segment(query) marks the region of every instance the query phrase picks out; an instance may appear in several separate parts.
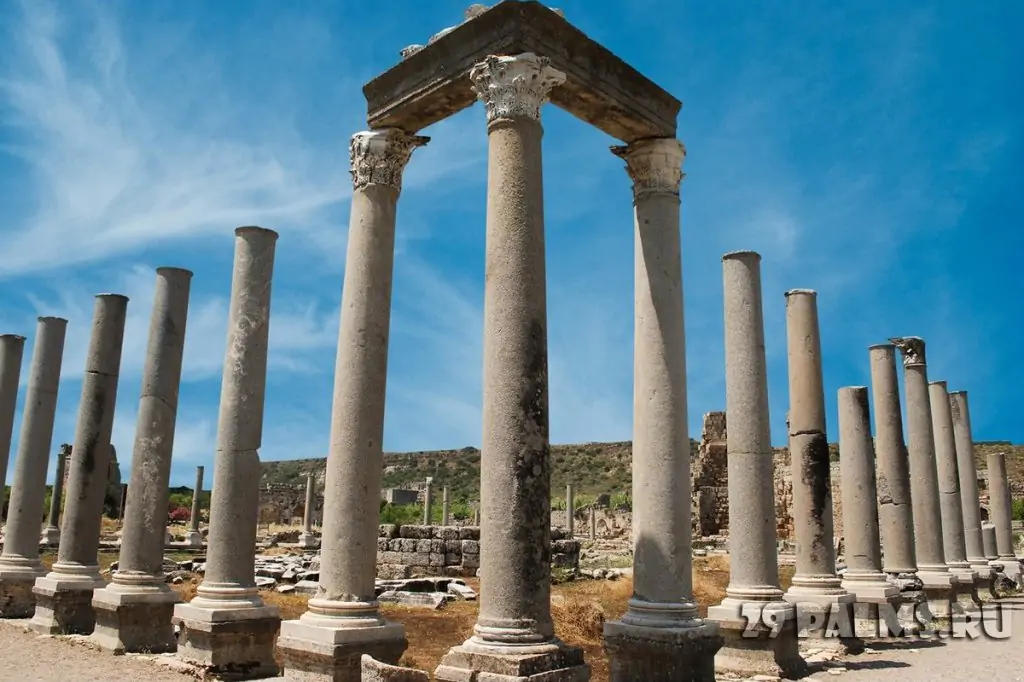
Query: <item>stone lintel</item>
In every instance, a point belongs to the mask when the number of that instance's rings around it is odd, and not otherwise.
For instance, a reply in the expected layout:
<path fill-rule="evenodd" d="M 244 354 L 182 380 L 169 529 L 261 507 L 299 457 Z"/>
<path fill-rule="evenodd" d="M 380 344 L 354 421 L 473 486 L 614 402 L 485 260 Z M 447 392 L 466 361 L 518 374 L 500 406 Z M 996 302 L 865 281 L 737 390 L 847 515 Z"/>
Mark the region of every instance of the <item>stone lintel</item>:
<path fill-rule="evenodd" d="M 550 66 L 566 74 L 566 82 L 550 91 L 550 102 L 625 143 L 649 137 L 674 137 L 681 102 L 541 3 L 522 0 L 504 0 L 471 20 L 461 24 L 370 81 L 362 88 L 368 104 L 368 123 L 371 128 L 396 127 L 413 134 L 472 105 L 478 100 L 468 75 L 473 66 L 491 55 L 513 55 L 530 52 L 550 59 Z"/>

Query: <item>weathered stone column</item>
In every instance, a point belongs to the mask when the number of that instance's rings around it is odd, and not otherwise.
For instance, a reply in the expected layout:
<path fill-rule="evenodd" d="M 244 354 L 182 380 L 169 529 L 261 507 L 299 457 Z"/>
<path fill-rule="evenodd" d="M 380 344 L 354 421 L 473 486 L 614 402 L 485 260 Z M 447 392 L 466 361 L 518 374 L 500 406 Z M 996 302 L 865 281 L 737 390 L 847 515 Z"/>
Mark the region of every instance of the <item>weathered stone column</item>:
<path fill-rule="evenodd" d="M 716 624 L 699 619 L 692 591 L 690 460 L 688 436 L 684 321 L 680 235 L 680 190 L 685 149 L 677 139 L 650 139 L 611 150 L 624 161 L 633 184 L 635 261 L 633 500 L 634 590 L 623 619 L 605 624 L 604 635 L 613 681 L 714 680 L 714 656 L 723 643 Z M 572 504 L 571 485 L 567 490 L 568 503 Z"/>
<path fill-rule="evenodd" d="M 57 561 L 49 574 L 36 580 L 33 591 L 37 599 L 36 611 L 29 627 L 45 634 L 91 634 L 95 624 L 95 613 L 91 604 L 93 591 L 104 586 L 98 563 L 98 551 L 111 448 L 111 440 L 128 298 L 114 294 L 101 294 L 96 297 L 89 347 L 86 358 L 81 398 L 68 478 L 66 501 Z M 34 520 L 33 537 L 38 542 L 38 514 Z"/>
<path fill-rule="evenodd" d="M 39 523 L 43 513 L 49 453 L 52 439 L 67 321 L 57 317 L 39 317 L 38 321 L 16 460 L 3 548 L 0 558 L 0 618 L 28 618 L 33 615 L 36 600 L 33 591 L 34 581 L 46 573 L 39 559 L 40 536 Z"/>
<path fill-rule="evenodd" d="M 274 639 L 280 624 L 278 608 L 265 605 L 255 586 L 254 563 L 261 469 L 259 458 L 263 426 L 272 280 L 277 232 L 257 227 L 241 227 L 235 230 L 235 250 L 225 359 L 221 392 L 210 516 L 206 573 L 193 601 L 175 606 L 174 621 L 180 624 L 178 656 L 215 676 L 231 670 L 237 680 L 276 676 L 278 668 L 274 658 Z"/>
<path fill-rule="evenodd" d="M 987 455 L 987 467 L 990 515 L 991 523 L 995 527 L 997 563 L 1003 566 L 1005 575 L 1019 585 L 1024 581 L 1022 573 L 1021 563 L 1016 557 L 1013 543 L 1012 520 L 1012 504 L 1005 459 L 1005 453 L 1000 452 Z"/>
<path fill-rule="evenodd" d="M 485 270 L 481 549 L 481 602 L 473 637 L 446 653 L 435 673 L 435 679 L 455 682 L 480 677 L 513 679 L 536 675 L 546 680 L 589 680 L 589 668 L 584 665 L 582 650 L 565 646 L 555 638 L 550 612 L 550 558 L 547 549 L 550 543 L 550 466 L 544 218 L 540 110 L 551 90 L 565 81 L 565 75 L 551 67 L 547 58 L 528 53 L 515 56 L 491 56 L 473 67 L 470 76 L 475 92 L 485 105 L 488 131 L 488 173 Z"/>
<path fill-rule="evenodd" d="M 775 674 L 784 677 L 801 674 L 806 667 L 797 647 L 795 606 L 783 600 L 778 571 L 773 478 L 760 271 L 760 255 L 749 250 L 723 255 L 727 421 L 729 524 L 730 580 L 723 603 L 708 609 L 708 617 L 719 622 L 726 643 L 716 657 L 716 668 L 747 674 Z M 779 624 L 777 632 L 763 624 L 772 621 Z"/>
<path fill-rule="evenodd" d="M 566 485 L 566 510 L 565 514 L 567 537 L 571 539 L 574 534 L 574 497 L 572 483 Z"/>
<path fill-rule="evenodd" d="M 44 528 L 41 535 L 41 542 L 46 545 L 55 546 L 59 544 L 60 534 L 60 516 L 63 493 L 63 481 L 66 469 L 66 464 L 69 453 L 62 448 L 58 454 L 56 472 L 52 489 L 50 505 L 47 524 Z"/>
<path fill-rule="evenodd" d="M 25 337 L 12 334 L 2 334 L 0 338 L 0 491 L 5 486 L 10 451 L 25 340 Z M 3 505 L 0 503 L 0 521 L 2 521 Z"/>
<path fill-rule="evenodd" d="M 799 606 L 800 629 L 825 643 L 858 647 L 862 645 L 850 638 L 853 629 L 851 605 L 856 598 L 843 588 L 835 570 L 834 526 L 830 471 L 831 467 L 826 428 L 824 393 L 816 292 L 804 289 L 786 291 L 787 350 L 790 406 L 788 417 L 788 439 L 791 456 L 793 500 L 793 517 L 796 545 L 796 570 L 785 599 Z M 838 626 L 843 638 L 827 637 L 825 633 L 830 622 Z"/>
<path fill-rule="evenodd" d="M 315 504 L 315 478 L 313 472 L 308 472 L 307 476 L 305 502 L 303 518 L 303 532 L 299 535 L 298 544 L 301 548 L 314 548 L 320 545 L 319 540 L 312 532 L 313 517 Z"/>
<path fill-rule="evenodd" d="M 981 524 L 983 540 L 983 546 L 986 559 L 991 563 L 998 560 L 998 556 L 996 530 L 995 525 L 991 523 L 985 522 Z"/>
<path fill-rule="evenodd" d="M 978 575 L 976 583 L 979 589 L 990 590 L 994 574 L 986 559 L 981 527 L 980 500 L 967 391 L 949 392 L 949 401 L 955 441 L 966 552 L 966 556 L 971 567 Z"/>
<path fill-rule="evenodd" d="M 101 648 L 117 653 L 134 652 L 164 653 L 177 649 L 172 620 L 174 605 L 181 597 L 167 585 L 162 568 L 168 503 L 168 489 L 173 449 L 192 272 L 185 269 L 162 267 L 156 270 L 156 282 L 133 450 L 130 485 L 133 492 L 127 501 L 118 567 L 107 587 L 94 591 L 92 604 L 97 616 L 93 639 Z"/>
<path fill-rule="evenodd" d="M 590 510 L 589 520 L 590 522 L 590 540 L 595 542 L 597 534 L 597 519 L 596 508 L 592 506 Z"/>
<path fill-rule="evenodd" d="M 945 561 L 956 581 L 954 586 L 958 597 L 976 602 L 978 598 L 975 585 L 978 576 L 967 560 L 956 448 L 949 396 L 945 380 L 929 383 L 930 401 L 935 447 L 944 555 Z"/>
<path fill-rule="evenodd" d="M 442 492 L 442 509 L 441 526 L 448 526 L 450 522 L 450 491 L 448 486 L 444 486 Z"/>
<path fill-rule="evenodd" d="M 422 517 L 422 524 L 426 526 L 431 524 L 432 484 L 432 479 L 427 477 L 424 490 L 424 503 Z"/>
<path fill-rule="evenodd" d="M 954 579 L 945 562 L 942 533 L 938 483 L 924 340 L 917 337 L 900 337 L 889 340 L 901 353 L 904 363 L 909 462 L 918 572 L 931 614 L 936 617 L 945 617 L 951 614 L 950 602 L 954 597 Z"/>
<path fill-rule="evenodd" d="M 889 581 L 882 569 L 882 557 L 880 541 L 875 466 L 868 401 L 868 389 L 864 387 L 845 387 L 838 390 L 840 464 L 842 508 L 844 516 L 845 557 L 847 568 L 842 580 L 843 586 L 856 597 L 856 614 L 859 634 L 866 637 L 878 635 L 879 618 L 895 611 L 901 601 L 899 588 Z M 900 631 L 898 623 L 889 621 L 890 631 Z M 870 625 L 870 632 L 865 632 L 862 626 L 866 623 Z"/>
<path fill-rule="evenodd" d="M 185 538 L 186 544 L 195 547 L 200 547 L 204 544 L 200 528 L 201 498 L 203 488 L 204 470 L 204 466 L 197 466 L 196 476 L 191 507 L 190 522 L 190 529 Z"/>
<path fill-rule="evenodd" d="M 359 681 L 361 655 L 366 653 L 383 662 L 397 663 L 407 646 L 404 627 L 381 618 L 375 596 L 378 515 L 364 513 L 379 506 L 383 460 L 383 436 L 396 212 L 403 171 L 415 148 L 426 144 L 429 138 L 407 135 L 396 128 L 356 133 L 350 146 L 353 188 L 335 375 L 330 443 L 325 481 L 320 580 L 318 590 L 300 619 L 282 622 L 278 646 L 288 680 Z"/>

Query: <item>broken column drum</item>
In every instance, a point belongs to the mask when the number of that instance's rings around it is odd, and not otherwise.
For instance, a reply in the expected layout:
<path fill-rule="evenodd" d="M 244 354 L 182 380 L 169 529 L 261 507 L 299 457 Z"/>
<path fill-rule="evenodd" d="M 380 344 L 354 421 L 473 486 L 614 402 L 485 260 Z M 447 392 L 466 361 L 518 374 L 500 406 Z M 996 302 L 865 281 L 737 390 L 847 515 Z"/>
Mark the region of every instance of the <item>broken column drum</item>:
<path fill-rule="evenodd" d="M 992 571 L 985 554 L 981 524 L 980 501 L 972 432 L 967 391 L 955 391 L 949 393 L 950 410 L 954 433 L 966 553 L 966 557 L 971 567 L 978 574 L 978 588 L 987 590 L 993 578 Z"/>
<path fill-rule="evenodd" d="M 116 653 L 139 652 L 161 653 L 175 651 L 176 643 L 172 622 L 173 608 L 181 597 L 167 585 L 163 570 L 163 556 L 169 493 L 168 489 L 174 440 L 192 272 L 185 269 L 162 267 L 157 269 L 154 297 L 133 450 L 130 486 L 132 493 L 127 500 L 118 565 L 108 586 L 94 592 L 92 604 L 96 614 L 96 628 L 92 639 L 102 648 Z"/>
<path fill-rule="evenodd" d="M 60 532 L 59 525 L 65 472 L 69 452 L 65 452 L 65 447 L 58 453 L 56 471 L 53 484 L 47 525 L 43 530 L 41 536 L 41 542 L 46 545 L 55 546 L 59 544 Z M 66 449 L 70 452 L 70 445 Z"/>
<path fill-rule="evenodd" d="M 746 674 L 799 675 L 806 668 L 797 647 L 795 606 L 784 601 L 779 584 L 776 537 L 773 479 L 773 451 L 771 446 L 760 272 L 760 255 L 749 250 L 723 255 L 727 421 L 729 426 L 727 445 L 728 472 L 730 579 L 723 602 L 708 609 L 708 617 L 720 623 L 725 643 L 716 658 L 716 668 Z M 770 621 L 781 624 L 777 632 L 762 624 Z M 748 622 L 756 624 L 751 628 L 752 638 L 747 633 Z"/>
<path fill-rule="evenodd" d="M 203 487 L 204 471 L 204 467 L 200 465 L 197 468 L 192 500 L 190 518 L 190 529 L 185 538 L 186 544 L 195 547 L 200 547 L 204 544 L 200 529 L 201 502 Z"/>
<path fill-rule="evenodd" d="M 98 551 L 104 500 L 106 494 L 113 422 L 128 300 L 124 295 L 101 294 L 96 297 L 90 340 L 86 358 L 81 398 L 70 464 L 58 557 L 49 574 L 37 580 L 33 589 L 37 599 L 36 611 L 30 625 L 35 631 L 47 634 L 91 634 L 95 624 L 95 614 L 91 604 L 93 591 L 105 585 L 98 563 Z"/>
<path fill-rule="evenodd" d="M 50 448 L 52 439 L 65 339 L 67 320 L 54 317 L 39 317 L 37 325 L 12 486 L 3 549 L 0 559 L 0 618 L 29 618 L 34 614 L 36 600 L 33 587 L 37 579 L 47 573 L 39 559 L 40 539 L 39 521 L 42 517 Z"/>
<path fill-rule="evenodd" d="M 280 624 L 278 608 L 265 605 L 255 586 L 254 565 L 261 470 L 259 455 L 263 427 L 272 280 L 277 232 L 259 227 L 241 227 L 235 230 L 235 248 L 226 349 L 220 400 L 208 539 L 207 563 L 203 581 L 191 602 L 175 605 L 174 619 L 181 627 L 178 643 L 178 656 L 215 676 L 230 670 L 239 680 L 273 676 L 279 671 L 274 658 L 274 640 Z"/>
<path fill-rule="evenodd" d="M 396 213 L 403 172 L 415 149 L 428 143 L 428 138 L 408 135 L 397 129 L 360 132 L 352 137 L 350 152 L 353 187 L 335 374 L 330 441 L 325 482 L 320 578 L 317 592 L 300 618 L 282 623 L 278 646 L 288 680 L 359 681 L 361 654 L 368 654 L 385 663 L 397 663 L 407 646 L 403 625 L 387 621 L 380 615 L 375 590 L 378 517 L 364 512 L 379 505 L 383 460 L 383 439 Z"/>
<path fill-rule="evenodd" d="M 12 334 L 2 334 L 0 338 L 0 486 L 5 486 L 9 459 L 23 355 L 25 341 L 25 337 Z M 0 521 L 3 514 L 2 504 L 0 504 Z"/>

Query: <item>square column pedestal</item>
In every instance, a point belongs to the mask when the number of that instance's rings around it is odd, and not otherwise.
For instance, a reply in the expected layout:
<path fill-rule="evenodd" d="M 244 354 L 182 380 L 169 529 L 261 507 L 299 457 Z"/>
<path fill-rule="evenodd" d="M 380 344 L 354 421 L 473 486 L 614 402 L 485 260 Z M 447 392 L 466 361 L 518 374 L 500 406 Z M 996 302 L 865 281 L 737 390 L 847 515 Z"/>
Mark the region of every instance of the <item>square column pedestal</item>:
<path fill-rule="evenodd" d="M 956 601 L 956 578 L 947 571 L 935 571 L 920 567 L 917 575 L 921 581 L 927 609 L 919 608 L 919 616 L 925 621 L 933 619 L 949 619 L 953 613 L 953 605 Z"/>
<path fill-rule="evenodd" d="M 844 578 L 842 585 L 856 600 L 852 606 L 853 612 L 854 636 L 863 641 L 883 640 L 908 635 L 912 630 L 905 628 L 900 616 L 900 611 L 904 603 L 899 586 L 887 580 L 885 574 L 878 574 L 870 579 L 861 580 Z M 910 620 L 913 620 L 911 607 Z"/>
<path fill-rule="evenodd" d="M 978 595 L 978 573 L 971 568 L 949 568 L 954 581 L 953 588 L 955 604 L 958 610 L 969 610 L 976 609 L 980 604 L 980 599 Z"/>
<path fill-rule="evenodd" d="M 404 626 L 373 617 L 362 618 L 325 616 L 308 611 L 298 619 L 282 622 L 277 644 L 285 672 L 284 679 L 299 682 L 359 682 L 361 678 L 361 656 L 366 654 L 383 663 L 396 664 L 408 646 Z"/>
<path fill-rule="evenodd" d="M 320 547 L 320 539 L 315 535 L 311 533 L 301 533 L 298 538 L 297 545 L 299 548 L 306 549 L 315 549 Z"/>
<path fill-rule="evenodd" d="M 206 677 L 224 680 L 247 680 L 278 676 L 278 667 L 274 658 L 274 645 L 281 621 L 277 607 L 264 605 L 253 589 L 239 588 L 237 597 L 233 601 L 227 593 L 224 600 L 196 597 L 192 601 L 174 606 L 172 623 L 181 627 L 178 642 L 178 658 L 201 669 Z M 217 588 L 204 586 L 208 593 Z M 247 601 L 251 594 L 253 601 Z"/>
<path fill-rule="evenodd" d="M 36 599 L 33 589 L 36 580 L 46 574 L 37 560 L 17 559 L 13 557 L 4 557 L 0 567 L 0 618 L 8 619 L 23 618 L 31 618 L 35 610 Z"/>
<path fill-rule="evenodd" d="M 95 613 L 91 604 L 94 591 L 105 587 L 106 583 L 98 574 L 98 566 L 81 566 L 70 564 L 54 564 L 55 571 L 37 579 L 32 589 L 36 602 L 34 616 L 27 626 L 34 631 L 47 635 L 78 634 L 87 635 L 93 632 L 95 625 Z"/>
<path fill-rule="evenodd" d="M 590 682 L 590 667 L 584 663 L 583 649 L 569 646 L 556 639 L 551 642 L 531 645 L 501 645 L 482 641 L 474 636 L 461 645 L 452 648 L 442 659 L 434 674 L 434 679 L 440 682 L 472 682 L 477 680 L 491 682 Z"/>
<path fill-rule="evenodd" d="M 715 679 L 715 656 L 724 643 L 717 623 L 695 619 L 686 627 L 657 627 L 618 621 L 606 623 L 604 627 L 604 648 L 608 655 L 612 682 L 640 680 L 647 682 L 705 682 Z"/>
<path fill-rule="evenodd" d="M 797 638 L 804 640 L 813 640 L 815 646 L 841 650 L 844 653 L 856 654 L 864 650 L 864 642 L 855 635 L 854 607 L 857 597 L 840 587 L 823 589 L 796 585 L 796 577 L 794 583 L 784 595 L 784 599 L 795 606 L 797 622 Z M 830 583 L 839 581 L 829 575 L 826 580 Z M 814 580 L 805 577 L 805 581 Z"/>
<path fill-rule="evenodd" d="M 806 672 L 806 663 L 800 655 L 798 647 L 796 607 L 786 602 L 744 601 L 734 597 L 727 597 L 722 603 L 708 608 L 708 619 L 717 622 L 724 643 L 715 658 L 715 670 L 737 673 L 749 676 L 761 674 L 797 678 Z"/>
<path fill-rule="evenodd" d="M 42 530 L 40 541 L 42 545 L 49 547 L 58 547 L 60 540 L 60 528 L 53 526 L 47 526 Z"/>
<path fill-rule="evenodd" d="M 102 648 L 115 654 L 132 653 L 166 653 L 176 651 L 177 647 L 172 620 L 175 604 L 181 600 L 180 595 L 165 584 L 152 584 L 152 576 L 144 576 L 148 583 L 133 585 L 126 583 L 131 579 L 115 573 L 114 581 L 103 588 L 94 591 L 92 601 L 95 617 L 95 628 L 91 639 Z"/>
<path fill-rule="evenodd" d="M 190 531 L 185 535 L 184 542 L 187 546 L 199 548 L 203 546 L 204 542 L 202 534 L 198 531 Z"/>

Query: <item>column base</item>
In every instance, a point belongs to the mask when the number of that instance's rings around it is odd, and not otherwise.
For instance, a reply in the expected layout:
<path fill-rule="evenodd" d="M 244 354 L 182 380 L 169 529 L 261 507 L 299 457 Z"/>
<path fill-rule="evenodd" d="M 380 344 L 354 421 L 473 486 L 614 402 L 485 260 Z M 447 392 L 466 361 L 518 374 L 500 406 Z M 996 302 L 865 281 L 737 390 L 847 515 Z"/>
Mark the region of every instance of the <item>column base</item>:
<path fill-rule="evenodd" d="M 571 647 L 558 640 L 536 645 L 504 645 L 485 642 L 474 636 L 461 645 L 452 648 L 442 659 L 434 674 L 434 679 L 440 682 L 471 682 L 485 679 L 489 682 L 590 682 L 590 667 L 584 663 L 582 648 Z"/>
<path fill-rule="evenodd" d="M 605 623 L 603 632 L 604 646 L 609 658 L 610 682 L 715 682 L 715 657 L 724 642 L 716 623 L 694 619 L 692 627 L 646 627 L 615 621 Z"/>
<path fill-rule="evenodd" d="M 408 647 L 404 626 L 379 619 L 380 625 L 355 625 L 363 619 L 320 616 L 308 612 L 298 619 L 282 622 L 277 643 L 277 651 L 281 657 L 284 670 L 284 679 L 299 682 L 361 682 L 361 657 L 366 653 L 378 662 L 395 665 Z"/>
<path fill-rule="evenodd" d="M 202 535 L 199 531 L 190 531 L 185 535 L 184 544 L 191 547 L 202 547 L 204 543 Z"/>
<path fill-rule="evenodd" d="M 36 580 L 46 573 L 38 561 L 19 560 L 16 564 L 11 565 L 10 557 L 2 557 L 0 561 L 0 618 L 9 619 L 31 618 L 35 612 L 36 598 L 33 589 Z"/>
<path fill-rule="evenodd" d="M 95 612 L 96 624 L 91 639 L 102 648 L 117 655 L 127 653 L 167 653 L 176 651 L 177 647 L 172 620 L 175 604 L 180 601 L 180 596 L 162 583 L 142 586 L 128 586 L 112 582 L 108 586 L 93 593 L 92 605 Z"/>
<path fill-rule="evenodd" d="M 1022 572 L 1021 562 L 1015 558 L 1009 557 L 999 557 L 996 561 L 999 565 L 1003 566 L 1003 573 L 1004 577 L 1012 581 L 1019 588 L 1024 586 L 1024 575 Z"/>
<path fill-rule="evenodd" d="M 971 569 L 976 572 L 975 589 L 979 600 L 985 600 L 990 597 L 994 598 L 994 581 L 995 571 L 988 564 L 987 560 L 980 560 L 978 561 L 971 561 Z"/>
<path fill-rule="evenodd" d="M 320 547 L 320 539 L 311 533 L 301 533 L 298 538 L 297 544 L 299 548 L 310 549 L 314 549 Z"/>
<path fill-rule="evenodd" d="M 940 619 L 948 619 L 953 613 L 952 604 L 956 602 L 955 589 L 955 580 L 949 571 L 932 570 L 923 567 L 918 571 L 918 576 L 922 582 L 924 596 L 927 603 L 927 613 L 922 614 L 927 620 Z"/>
<path fill-rule="evenodd" d="M 47 526 L 42 531 L 40 539 L 40 543 L 48 547 L 58 546 L 60 541 L 60 528 L 55 526 Z"/>
<path fill-rule="evenodd" d="M 909 620 L 914 627 L 907 627 L 905 619 L 901 618 L 902 597 L 898 595 L 879 601 L 858 601 L 853 606 L 854 635 L 863 643 L 885 641 L 890 641 L 895 638 L 902 638 L 915 636 L 919 633 L 919 629 L 913 617 L 913 607 L 909 611 Z"/>
<path fill-rule="evenodd" d="M 405 668 L 380 662 L 365 654 L 361 658 L 361 679 L 366 682 L 430 682 L 430 675 L 420 670 Z"/>
<path fill-rule="evenodd" d="M 950 571 L 955 581 L 953 585 L 956 607 L 960 610 L 968 610 L 973 609 L 980 605 L 980 599 L 978 595 L 976 583 L 979 575 L 971 568 L 959 568 L 951 568 Z"/>
<path fill-rule="evenodd" d="M 94 590 L 103 588 L 106 583 L 99 575 L 97 566 L 64 566 L 55 563 L 54 571 L 36 580 L 33 589 L 36 600 L 35 614 L 27 626 L 37 633 L 50 635 L 67 634 L 90 635 L 95 626 L 95 612 L 91 603 Z"/>
<path fill-rule="evenodd" d="M 281 623 L 278 608 L 264 605 L 245 608 L 220 608 L 210 599 L 197 598 L 201 605 L 178 604 L 174 607 L 172 622 L 181 627 L 177 655 L 179 659 L 200 669 L 204 678 L 224 680 L 247 680 L 278 676 L 278 667 L 274 657 L 274 642 Z"/>
<path fill-rule="evenodd" d="M 708 619 L 717 623 L 724 643 L 715 658 L 715 669 L 720 672 L 730 672 L 748 676 L 761 674 L 796 678 L 806 674 L 807 666 L 798 649 L 795 606 L 785 602 L 743 601 L 728 596 L 720 605 L 709 608 Z"/>

